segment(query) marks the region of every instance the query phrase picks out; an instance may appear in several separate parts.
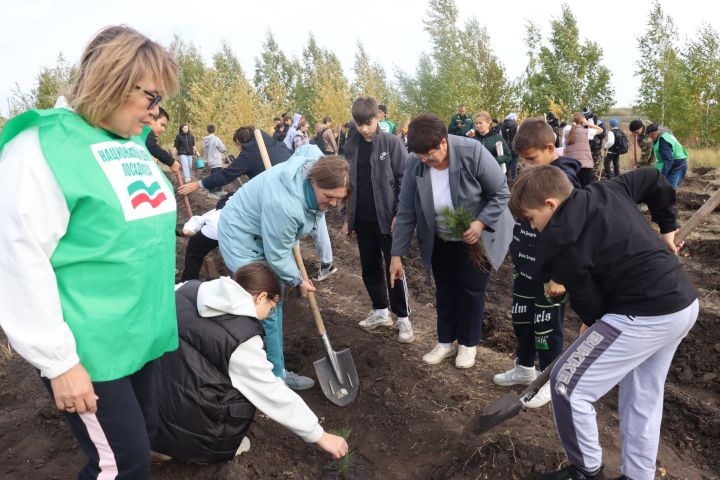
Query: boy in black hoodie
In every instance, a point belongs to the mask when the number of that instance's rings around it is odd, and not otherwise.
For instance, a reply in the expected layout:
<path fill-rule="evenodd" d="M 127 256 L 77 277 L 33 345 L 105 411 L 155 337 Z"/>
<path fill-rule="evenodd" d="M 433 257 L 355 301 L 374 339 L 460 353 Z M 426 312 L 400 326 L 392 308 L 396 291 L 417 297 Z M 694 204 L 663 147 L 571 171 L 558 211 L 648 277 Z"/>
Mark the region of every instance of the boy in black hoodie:
<path fill-rule="evenodd" d="M 559 436 L 571 464 L 562 470 L 543 476 L 544 480 L 605 480 L 593 403 L 619 383 L 622 478 L 637 480 L 654 480 L 663 404 L 664 381 L 676 348 L 695 323 L 699 306 L 697 294 L 679 263 L 674 240 L 676 228 L 675 191 L 655 168 L 642 168 L 603 182 L 596 182 L 583 189 L 574 189 L 565 176 L 555 168 L 541 166 L 520 173 L 511 195 L 510 208 L 514 215 L 527 219 L 539 231 L 537 263 L 540 273 L 566 286 L 572 306 L 583 322 L 579 337 L 559 359 L 551 374 L 552 404 Z M 639 202 L 647 203 L 653 221 L 661 227 L 659 236 L 652 230 L 636 207 Z"/>
<path fill-rule="evenodd" d="M 534 367 L 536 354 L 542 371 L 563 351 L 564 287 L 538 274 L 536 261 L 537 253 L 536 243 L 538 232 L 525 220 L 516 221 L 510 250 L 514 267 L 512 317 L 513 329 L 517 338 L 516 363 L 514 368 L 494 376 L 494 383 L 504 386 L 532 383 L 538 373 Z M 577 173 L 582 166 L 577 160 L 567 157 L 559 157 L 554 146 L 555 139 L 553 129 L 541 118 L 531 118 L 522 123 L 514 137 L 513 150 L 519 154 L 527 166 L 551 165 L 561 170 L 575 187 L 580 188 Z M 539 408 L 550 401 L 550 383 L 542 387 L 535 396 L 524 404 L 528 408 Z"/>

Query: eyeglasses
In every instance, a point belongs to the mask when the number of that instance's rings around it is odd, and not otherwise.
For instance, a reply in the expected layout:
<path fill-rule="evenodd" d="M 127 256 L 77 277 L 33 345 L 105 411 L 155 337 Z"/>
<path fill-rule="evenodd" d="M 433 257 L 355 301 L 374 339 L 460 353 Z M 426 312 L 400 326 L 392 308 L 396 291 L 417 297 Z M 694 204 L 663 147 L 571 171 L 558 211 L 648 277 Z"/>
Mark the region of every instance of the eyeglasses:
<path fill-rule="evenodd" d="M 162 99 L 162 95 L 155 94 L 144 89 L 140 86 L 136 86 L 136 89 L 142 90 L 142 92 L 150 98 L 148 99 L 150 102 L 147 108 L 149 110 L 151 110 L 160 103 Z"/>

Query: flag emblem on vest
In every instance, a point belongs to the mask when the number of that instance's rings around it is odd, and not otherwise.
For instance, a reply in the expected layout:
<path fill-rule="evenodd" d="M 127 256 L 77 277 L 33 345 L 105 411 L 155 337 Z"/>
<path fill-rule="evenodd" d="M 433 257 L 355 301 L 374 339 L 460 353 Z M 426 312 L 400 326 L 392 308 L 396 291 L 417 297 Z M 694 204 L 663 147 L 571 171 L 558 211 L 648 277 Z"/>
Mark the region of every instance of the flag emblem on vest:
<path fill-rule="evenodd" d="M 129 185 L 127 188 L 128 193 L 131 199 L 131 203 L 134 209 L 144 203 L 148 203 L 153 208 L 157 208 L 163 201 L 167 200 L 165 193 L 161 191 L 161 187 L 157 181 L 152 182 L 149 186 L 141 180 L 137 180 Z"/>

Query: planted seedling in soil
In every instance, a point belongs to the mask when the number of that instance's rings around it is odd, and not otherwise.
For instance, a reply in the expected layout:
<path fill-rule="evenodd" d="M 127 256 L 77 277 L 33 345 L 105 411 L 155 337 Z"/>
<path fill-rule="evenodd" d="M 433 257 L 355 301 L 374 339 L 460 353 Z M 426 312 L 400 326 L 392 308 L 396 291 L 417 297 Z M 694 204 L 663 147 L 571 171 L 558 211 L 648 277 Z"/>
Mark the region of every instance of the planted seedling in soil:
<path fill-rule="evenodd" d="M 351 449 L 345 456 L 330 463 L 326 468 L 331 474 L 331 478 L 336 479 L 350 480 L 352 477 L 353 469 L 355 461 L 356 451 Z M 343 438 L 347 441 L 352 431 L 352 427 L 345 427 L 340 429 L 330 431 L 330 432 Z"/>
<path fill-rule="evenodd" d="M 463 207 L 452 209 L 448 207 L 444 207 L 440 213 L 440 222 L 446 231 L 438 234 L 445 240 L 455 240 L 462 239 L 464 234 L 470 227 L 470 223 L 476 220 L 470 211 Z M 468 257 L 472 264 L 479 268 L 482 271 L 488 271 L 487 259 L 482 242 L 479 238 L 476 243 L 471 245 L 465 243 L 468 253 Z"/>

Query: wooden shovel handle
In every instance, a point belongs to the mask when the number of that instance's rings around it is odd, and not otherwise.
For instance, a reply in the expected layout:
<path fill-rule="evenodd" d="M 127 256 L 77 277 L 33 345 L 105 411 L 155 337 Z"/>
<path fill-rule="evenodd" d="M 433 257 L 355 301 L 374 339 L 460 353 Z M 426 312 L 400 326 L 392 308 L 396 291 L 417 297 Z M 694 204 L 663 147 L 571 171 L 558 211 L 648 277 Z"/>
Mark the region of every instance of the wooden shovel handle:
<path fill-rule="evenodd" d="M 187 196 L 188 195 L 182 195 L 184 202 L 188 219 L 193 216 L 192 211 L 189 200 Z M 184 182 L 181 175 L 179 171 L 176 171 L 175 174 L 177 178 L 178 184 L 180 186 L 184 185 Z"/>
<path fill-rule="evenodd" d="M 675 244 L 678 245 L 697 227 L 715 210 L 720 203 L 720 188 L 691 216 L 691 218 L 686 222 L 685 222 L 675 235 Z"/>
<path fill-rule="evenodd" d="M 314 292 L 308 292 L 307 296 L 315 323 L 319 333 L 321 336 L 326 334 L 326 330 L 318 307 Z M 272 167 L 270 160 L 262 135 L 261 130 L 256 128 L 254 133 L 266 171 Z M 293 247 L 293 255 L 302 277 L 306 281 L 310 281 L 306 271 L 303 260 L 301 256 L 299 244 L 298 244 Z"/>

